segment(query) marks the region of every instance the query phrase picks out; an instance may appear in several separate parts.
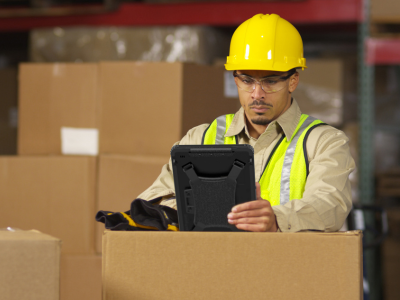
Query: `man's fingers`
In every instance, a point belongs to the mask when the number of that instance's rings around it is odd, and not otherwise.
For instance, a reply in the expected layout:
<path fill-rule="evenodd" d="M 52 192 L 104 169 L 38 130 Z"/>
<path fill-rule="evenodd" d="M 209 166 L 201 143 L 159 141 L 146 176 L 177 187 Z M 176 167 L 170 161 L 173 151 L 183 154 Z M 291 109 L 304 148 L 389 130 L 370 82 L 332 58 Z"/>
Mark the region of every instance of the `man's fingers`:
<path fill-rule="evenodd" d="M 261 192 L 260 185 L 257 181 L 255 184 L 256 184 L 256 198 L 257 200 L 261 200 L 262 199 L 261 196 Z"/>
<path fill-rule="evenodd" d="M 243 218 L 254 217 L 267 216 L 272 214 L 272 211 L 267 207 L 263 207 L 263 208 L 251 210 L 244 211 L 237 213 L 232 213 L 232 212 L 228 214 L 228 219 L 238 219 Z"/>
<path fill-rule="evenodd" d="M 256 209 L 259 209 L 265 207 L 269 207 L 271 206 L 268 200 L 255 200 L 255 201 L 251 201 L 237 205 L 232 208 L 232 212 L 237 213 L 244 211 Z"/>
<path fill-rule="evenodd" d="M 260 216 L 262 217 L 253 217 L 234 219 L 230 219 L 227 221 L 231 224 L 237 225 L 240 224 L 265 224 L 269 222 L 270 220 L 270 218 L 265 216 Z"/>
<path fill-rule="evenodd" d="M 260 224 L 237 224 L 236 227 L 237 228 L 241 230 L 256 232 L 262 232 L 266 231 L 266 229 L 264 225 Z"/>

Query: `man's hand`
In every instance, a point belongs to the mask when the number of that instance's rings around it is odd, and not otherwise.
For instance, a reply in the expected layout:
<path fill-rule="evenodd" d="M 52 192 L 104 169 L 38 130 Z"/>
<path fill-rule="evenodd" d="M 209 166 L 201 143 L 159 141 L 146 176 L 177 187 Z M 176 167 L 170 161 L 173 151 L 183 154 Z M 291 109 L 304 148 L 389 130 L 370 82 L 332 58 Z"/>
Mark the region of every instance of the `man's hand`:
<path fill-rule="evenodd" d="M 256 192 L 257 200 L 248 202 L 234 206 L 231 211 L 228 215 L 228 222 L 233 225 L 242 230 L 257 232 L 276 232 L 278 228 L 275 215 L 273 211 L 269 201 L 262 199 L 260 195 L 260 184 L 256 182 Z"/>

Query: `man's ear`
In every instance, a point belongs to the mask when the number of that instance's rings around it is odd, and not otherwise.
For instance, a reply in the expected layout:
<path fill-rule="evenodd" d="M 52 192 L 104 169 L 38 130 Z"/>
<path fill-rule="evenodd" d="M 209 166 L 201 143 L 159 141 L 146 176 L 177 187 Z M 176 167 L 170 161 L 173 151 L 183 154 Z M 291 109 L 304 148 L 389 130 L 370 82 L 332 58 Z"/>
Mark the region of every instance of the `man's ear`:
<path fill-rule="evenodd" d="M 289 93 L 293 93 L 297 87 L 299 82 L 299 73 L 297 72 L 291 76 L 289 80 Z"/>

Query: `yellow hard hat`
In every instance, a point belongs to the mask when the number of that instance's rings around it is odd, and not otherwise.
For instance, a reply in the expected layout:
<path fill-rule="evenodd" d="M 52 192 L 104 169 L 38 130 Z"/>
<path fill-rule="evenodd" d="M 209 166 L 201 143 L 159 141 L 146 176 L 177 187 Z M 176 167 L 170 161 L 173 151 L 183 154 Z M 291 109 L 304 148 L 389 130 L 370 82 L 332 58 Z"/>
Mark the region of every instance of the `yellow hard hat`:
<path fill-rule="evenodd" d="M 306 60 L 303 56 L 303 45 L 301 37 L 296 28 L 290 23 L 276 14 L 257 14 L 240 25 L 235 31 L 231 40 L 230 48 L 230 52 L 225 65 L 226 70 L 256 70 L 287 71 L 294 68 L 306 68 Z"/>

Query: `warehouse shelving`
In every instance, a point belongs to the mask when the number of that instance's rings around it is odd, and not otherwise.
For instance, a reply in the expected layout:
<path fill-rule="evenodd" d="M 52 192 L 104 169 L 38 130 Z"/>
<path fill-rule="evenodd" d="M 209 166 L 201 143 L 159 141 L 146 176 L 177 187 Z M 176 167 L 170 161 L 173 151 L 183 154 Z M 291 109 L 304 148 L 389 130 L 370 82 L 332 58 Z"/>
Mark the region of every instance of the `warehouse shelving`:
<path fill-rule="evenodd" d="M 400 64 L 400 38 L 372 38 L 370 37 L 366 39 L 365 47 L 366 49 L 365 63 L 369 65 L 379 65 L 383 64 L 387 65 L 390 64 Z"/>
<path fill-rule="evenodd" d="M 54 16 L 54 9 L 42 10 L 43 16 L 0 18 L 0 31 L 20 31 L 43 27 L 72 26 L 140 26 L 163 25 L 200 25 L 204 24 L 212 26 L 235 26 L 259 12 L 273 12 L 296 24 L 355 23 L 361 21 L 360 8 L 361 0 L 308 0 L 304 1 L 262 2 L 207 2 L 170 4 L 122 3 L 117 10 L 112 12 L 80 15 Z"/>

